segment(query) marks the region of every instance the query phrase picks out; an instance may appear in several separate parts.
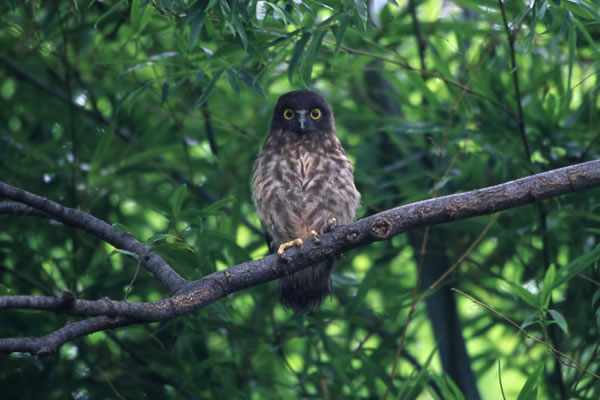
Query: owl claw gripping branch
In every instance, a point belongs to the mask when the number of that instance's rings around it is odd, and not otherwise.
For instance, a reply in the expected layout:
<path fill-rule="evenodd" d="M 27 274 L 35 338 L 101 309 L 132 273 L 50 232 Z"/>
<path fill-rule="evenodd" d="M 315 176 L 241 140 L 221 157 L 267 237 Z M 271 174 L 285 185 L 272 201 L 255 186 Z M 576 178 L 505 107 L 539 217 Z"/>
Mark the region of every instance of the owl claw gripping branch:
<path fill-rule="evenodd" d="M 287 93 L 280 97 L 274 109 L 270 133 L 256 162 L 254 177 L 253 199 L 271 252 L 277 251 L 280 256 L 285 257 L 285 250 L 290 247 L 302 245 L 303 241 L 313 239 L 318 243 L 320 234 L 328 232 L 337 226 L 352 222 L 360 200 L 360 195 L 354 185 L 353 166 L 346 156 L 335 133 L 335 124 L 332 110 L 324 98 L 314 91 L 299 90 Z M 335 259 L 333 258 L 277 280 L 277 294 L 282 304 L 298 312 L 307 312 L 320 305 L 332 291 L 331 272 Z"/>
<path fill-rule="evenodd" d="M 303 240 L 301 238 L 297 238 L 288 242 L 282 243 L 279 247 L 277 251 L 278 256 L 282 256 L 285 254 L 285 250 L 288 248 L 296 246 L 300 246 L 300 248 L 303 244 Z"/>

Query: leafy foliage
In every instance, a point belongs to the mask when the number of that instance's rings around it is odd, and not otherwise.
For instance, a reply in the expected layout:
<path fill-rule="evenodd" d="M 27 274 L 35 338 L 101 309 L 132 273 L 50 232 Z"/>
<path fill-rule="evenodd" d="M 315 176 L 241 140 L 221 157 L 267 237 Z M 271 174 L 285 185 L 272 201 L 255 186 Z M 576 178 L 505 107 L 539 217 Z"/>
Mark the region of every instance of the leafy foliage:
<path fill-rule="evenodd" d="M 266 135 L 272 106 L 281 93 L 304 86 L 316 88 L 328 99 L 336 114 L 338 135 L 356 167 L 356 183 L 363 196 L 362 215 L 425 198 L 469 190 L 600 157 L 599 69 L 600 5 L 597 1 L 432 1 L 348 1 L 140 0 L 107 2 L 74 0 L 67 2 L 3 2 L 0 61 L 0 168 L 2 181 L 90 213 L 147 242 L 183 276 L 192 279 L 268 253 L 249 196 L 253 162 Z M 598 379 L 517 332 L 500 314 L 593 372 L 599 371 L 599 193 L 597 189 L 504 212 L 451 276 L 429 293 L 434 296 L 456 287 L 497 311 L 498 315 L 455 293 L 463 335 L 471 362 L 453 371 L 445 362 L 443 338 L 452 346 L 463 346 L 462 338 L 437 328 L 446 315 L 435 301 L 420 302 L 410 314 L 414 286 L 436 265 L 446 271 L 478 237 L 491 217 L 476 218 L 405 235 L 347 254 L 334 273 L 335 298 L 308 316 L 294 316 L 276 303 L 272 283 L 234 294 L 198 312 L 170 321 L 93 334 L 67 344 L 56 354 L 39 361 L 21 353 L 1 358 L 0 380 L 5 398 L 156 398 L 382 398 L 389 389 L 389 398 L 478 398 L 461 383 L 472 372 L 482 398 L 554 398 L 599 398 Z M 113 298 L 147 302 L 169 295 L 143 268 L 129 290 L 138 261 L 88 234 L 36 217 L 1 215 L 0 220 L 0 294 L 59 295 L 66 287 L 86 299 Z M 0 336 L 42 336 L 67 323 L 70 317 L 37 312 L 1 311 Z M 400 359 L 391 386 L 389 377 L 398 352 Z"/>

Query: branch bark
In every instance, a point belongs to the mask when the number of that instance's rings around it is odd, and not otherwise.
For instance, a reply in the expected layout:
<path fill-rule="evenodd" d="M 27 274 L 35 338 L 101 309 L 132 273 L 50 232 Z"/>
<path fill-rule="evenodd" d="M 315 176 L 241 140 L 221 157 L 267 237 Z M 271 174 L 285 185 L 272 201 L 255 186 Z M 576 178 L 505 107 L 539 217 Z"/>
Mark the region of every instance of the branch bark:
<path fill-rule="evenodd" d="M 107 223 L 85 212 L 64 206 L 45 198 L 41 197 L 0 181 L 0 196 L 22 203 L 64 224 L 81 229 L 96 236 L 117 248 L 127 250 L 136 254 L 141 258 L 144 266 L 160 280 L 172 293 L 176 293 L 187 281 L 179 275 L 157 254 L 149 252 L 150 248 L 137 240 L 130 233 L 117 230 Z M 36 215 L 26 207 L 13 207 L 13 203 L 0 203 L 0 211 Z"/>
<path fill-rule="evenodd" d="M 71 209 L 7 184 L 0 182 L 0 196 L 22 203 L 40 212 L 27 212 L 32 215 L 46 214 L 67 225 L 83 229 L 119 248 L 130 250 L 142 257 L 147 268 L 170 289 L 173 296 L 155 302 L 133 303 L 108 299 L 88 300 L 76 299 L 73 293 L 65 292 L 62 297 L 40 296 L 0 296 L 0 309 L 28 308 L 80 316 L 95 317 L 71 323 L 42 338 L 0 338 L 0 352 L 27 351 L 38 357 L 48 355 L 66 342 L 80 336 L 103 330 L 135 324 L 166 320 L 190 313 L 234 292 L 270 281 L 302 269 L 336 255 L 374 242 L 386 240 L 411 229 L 489 214 L 572 192 L 600 186 L 600 160 L 595 160 L 468 192 L 425 200 L 395 208 L 367 217 L 323 235 L 318 242 L 308 240 L 302 248 L 290 248 L 283 259 L 275 254 L 241 264 L 208 275 L 196 281 L 188 281 L 181 277 L 157 255 L 148 253 L 148 248 L 127 233 L 119 232 L 106 223 L 82 211 Z M 23 214 L 25 209 L 0 203 L 0 210 L 18 215 Z"/>

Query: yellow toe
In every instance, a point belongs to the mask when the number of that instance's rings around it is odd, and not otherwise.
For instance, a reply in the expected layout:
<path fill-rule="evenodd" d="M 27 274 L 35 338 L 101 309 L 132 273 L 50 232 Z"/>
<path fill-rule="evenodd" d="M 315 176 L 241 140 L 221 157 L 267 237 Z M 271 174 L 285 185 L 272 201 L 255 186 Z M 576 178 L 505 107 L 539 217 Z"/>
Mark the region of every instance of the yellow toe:
<path fill-rule="evenodd" d="M 283 255 L 286 249 L 291 247 L 298 246 L 302 246 L 303 242 L 303 240 L 299 238 L 293 240 L 292 241 L 286 242 L 280 245 L 277 252 L 279 256 Z"/>

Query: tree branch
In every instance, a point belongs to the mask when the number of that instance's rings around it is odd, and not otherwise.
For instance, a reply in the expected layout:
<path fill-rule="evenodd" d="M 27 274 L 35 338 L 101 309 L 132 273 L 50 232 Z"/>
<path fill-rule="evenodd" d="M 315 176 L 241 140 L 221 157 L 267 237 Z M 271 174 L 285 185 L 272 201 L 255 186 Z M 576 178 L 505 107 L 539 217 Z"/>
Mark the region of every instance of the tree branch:
<path fill-rule="evenodd" d="M 112 318 L 110 317 L 96 317 L 82 321 L 72 322 L 46 336 L 39 338 L 26 337 L 6 338 L 0 339 L 0 351 L 8 353 L 17 352 L 29 352 L 37 358 L 42 358 L 47 356 L 54 352 L 63 344 L 78 337 L 105 330 L 135 324 L 136 322 L 123 317 Z"/>
<path fill-rule="evenodd" d="M 93 301 L 75 299 L 73 292 L 65 292 L 62 297 L 0 296 L 0 309 L 24 308 L 44 310 L 82 316 L 98 316 L 89 319 L 68 324 L 43 338 L 0 338 L 0 352 L 27 351 L 39 357 L 45 356 L 67 341 L 98 331 L 140 323 L 165 320 L 190 313 L 234 292 L 273 280 L 295 272 L 346 251 L 390 238 L 412 229 L 493 213 L 568 193 L 582 190 L 600 185 L 600 159 L 546 172 L 497 185 L 464 193 L 435 198 L 406 205 L 382 212 L 341 227 L 321 236 L 318 242 L 308 240 L 302 248 L 290 248 L 283 259 L 275 254 L 241 264 L 210 274 L 194 282 L 184 280 L 154 253 L 146 255 L 151 269 L 159 279 L 171 282 L 169 274 L 176 274 L 176 295 L 156 302 L 134 303 L 105 299 Z M 135 250 L 142 257 L 148 249 L 129 234 L 117 231 L 104 222 L 81 211 L 63 207 L 51 201 L 0 182 L 0 195 L 26 204 L 52 216 L 65 224 L 83 229 L 114 245 Z"/>
<path fill-rule="evenodd" d="M 28 192 L 0 181 L 0 196 L 25 204 L 35 209 L 64 224 L 81 229 L 96 236 L 117 248 L 130 251 L 142 258 L 142 264 L 160 280 L 172 293 L 176 293 L 188 282 L 174 271 L 162 258 L 155 253 L 149 253 L 150 248 L 137 240 L 129 233 L 119 231 L 105 222 L 82 211 L 66 207 L 47 199 Z M 8 206 L 4 206 L 0 209 L 10 207 L 10 202 Z"/>
<path fill-rule="evenodd" d="M 37 209 L 18 202 L 11 202 L 5 201 L 0 203 L 0 214 L 13 214 L 18 216 L 21 215 L 28 215 L 47 218 L 52 218 L 51 216 Z"/>

